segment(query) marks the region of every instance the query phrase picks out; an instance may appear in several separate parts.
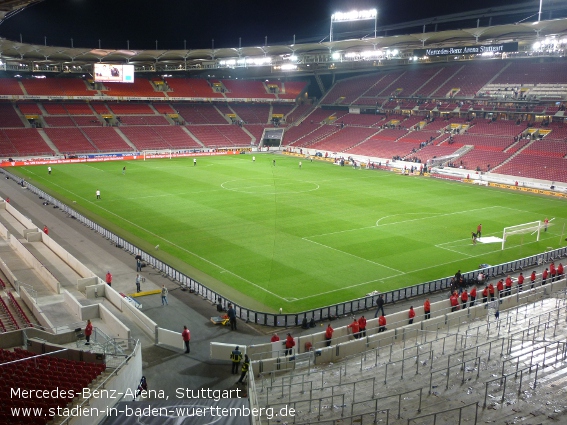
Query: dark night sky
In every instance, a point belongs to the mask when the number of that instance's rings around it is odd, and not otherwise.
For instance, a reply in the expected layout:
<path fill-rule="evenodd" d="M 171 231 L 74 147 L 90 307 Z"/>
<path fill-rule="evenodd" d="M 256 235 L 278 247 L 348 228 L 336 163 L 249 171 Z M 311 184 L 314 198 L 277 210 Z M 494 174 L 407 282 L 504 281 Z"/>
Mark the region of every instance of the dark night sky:
<path fill-rule="evenodd" d="M 294 33 L 298 42 L 319 42 L 329 34 L 330 15 L 334 12 L 356 9 L 378 8 L 379 13 L 378 26 L 479 9 L 494 6 L 509 5 L 531 1 L 537 6 L 540 0 L 477 0 L 470 2 L 455 0 L 351 0 L 289 0 L 285 1 L 211 0 L 200 1 L 186 0 L 162 0 L 158 1 L 138 0 L 46 0 L 21 12 L 0 25 L 0 37 L 18 41 L 21 33 L 24 43 L 43 44 L 46 35 L 48 45 L 69 46 L 72 37 L 75 47 L 98 47 L 99 38 L 103 49 L 126 48 L 126 40 L 130 40 L 130 49 L 154 49 L 158 39 L 158 49 L 183 49 L 183 40 L 187 40 L 187 49 L 211 48 L 211 39 L 215 38 L 215 47 L 238 47 L 238 38 L 242 36 L 242 46 L 263 45 L 265 35 L 269 44 L 291 43 Z M 335 38 L 358 38 L 373 32 L 373 21 L 365 21 L 357 24 L 356 29 L 365 31 L 340 37 L 338 33 L 351 31 L 350 24 L 340 24 L 335 29 Z M 475 22 L 470 22 L 462 27 L 475 26 Z M 410 32 L 421 32 L 417 29 Z"/>

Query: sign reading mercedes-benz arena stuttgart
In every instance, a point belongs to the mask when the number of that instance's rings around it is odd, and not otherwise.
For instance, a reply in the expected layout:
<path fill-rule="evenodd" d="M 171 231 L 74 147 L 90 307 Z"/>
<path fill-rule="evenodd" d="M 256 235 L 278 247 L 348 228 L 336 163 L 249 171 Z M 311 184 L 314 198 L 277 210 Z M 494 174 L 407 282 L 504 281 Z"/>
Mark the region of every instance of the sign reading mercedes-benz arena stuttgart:
<path fill-rule="evenodd" d="M 487 52 L 496 53 L 503 53 L 518 52 L 518 42 L 512 42 L 508 43 L 494 44 L 483 45 L 465 46 L 440 48 L 420 49 L 415 49 L 413 55 L 418 57 L 429 56 L 461 55 L 476 54 L 489 53 Z"/>

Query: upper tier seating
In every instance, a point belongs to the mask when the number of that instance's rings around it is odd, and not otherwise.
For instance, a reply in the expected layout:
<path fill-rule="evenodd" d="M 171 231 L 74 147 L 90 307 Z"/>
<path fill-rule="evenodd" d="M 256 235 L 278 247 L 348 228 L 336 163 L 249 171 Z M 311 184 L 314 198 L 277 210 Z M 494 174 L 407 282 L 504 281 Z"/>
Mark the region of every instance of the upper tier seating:
<path fill-rule="evenodd" d="M 315 107 L 314 106 L 310 104 L 300 104 L 302 105 L 298 105 L 289 113 L 288 114 L 286 118 L 286 123 L 291 124 L 295 123 L 299 120 L 304 116 L 310 113 L 310 110 Z"/>
<path fill-rule="evenodd" d="M 341 123 L 343 123 L 348 126 L 356 126 L 373 127 L 377 127 L 385 123 L 385 115 L 361 114 L 346 114 L 341 117 L 339 121 Z"/>
<path fill-rule="evenodd" d="M 428 97 L 445 83 L 460 67 L 454 65 L 450 65 L 442 68 L 437 68 L 437 73 L 425 85 L 421 87 L 416 90 L 415 95 L 420 96 Z"/>
<path fill-rule="evenodd" d="M 408 97 L 412 95 L 431 78 L 438 72 L 439 68 L 429 67 L 424 68 L 406 70 L 387 90 L 381 93 L 384 95 L 394 95 Z"/>
<path fill-rule="evenodd" d="M 5 95 L 9 96 L 16 95 L 22 95 L 24 94 L 20 85 L 19 79 L 15 78 L 0 78 L 0 95 Z"/>
<path fill-rule="evenodd" d="M 203 79 L 168 78 L 166 81 L 171 90 L 167 92 L 168 97 L 188 97 L 211 98 L 224 98 L 223 94 L 214 91 L 207 80 Z"/>
<path fill-rule="evenodd" d="M 57 148 L 60 153 L 65 154 L 88 153 L 94 153 L 98 151 L 90 142 L 79 128 L 75 127 L 71 128 L 49 128 L 43 129 L 49 138 Z"/>
<path fill-rule="evenodd" d="M 125 83 L 105 82 L 104 85 L 107 90 L 101 90 L 102 93 L 111 96 L 129 96 L 136 97 L 140 96 L 145 97 L 165 97 L 164 92 L 155 91 L 149 80 L 137 78 L 133 83 Z"/>
<path fill-rule="evenodd" d="M 101 126 L 102 124 L 98 117 L 93 115 L 87 115 L 83 116 L 77 115 L 75 115 L 71 117 L 75 125 L 82 127 L 85 126 Z"/>
<path fill-rule="evenodd" d="M 321 101 L 321 104 L 342 104 L 347 105 L 353 102 L 362 95 L 372 86 L 385 76 L 376 74 L 364 76 L 337 81 L 330 91 L 325 95 Z"/>
<path fill-rule="evenodd" d="M 283 99 L 297 99 L 300 94 L 306 89 L 307 83 L 303 81 L 289 81 L 280 84 L 286 92 L 282 94 L 282 90 L 280 88 L 280 93 L 278 94 L 278 98 Z"/>
<path fill-rule="evenodd" d="M 42 78 L 40 79 L 34 78 L 28 79 L 20 79 L 28 95 L 39 96 L 93 96 L 96 92 L 92 90 L 89 90 L 84 80 L 75 78 Z"/>
<path fill-rule="evenodd" d="M 17 113 L 12 104 L 6 103 L 0 103 L 0 128 L 24 127 L 24 123 L 20 117 Z"/>
<path fill-rule="evenodd" d="M 106 104 L 101 102 L 92 102 L 91 105 L 94 110 L 97 114 L 104 115 L 111 115 L 111 113 Z"/>
<path fill-rule="evenodd" d="M 184 120 L 189 124 L 227 124 L 228 122 L 226 118 L 222 115 L 214 105 L 210 104 L 173 104 L 173 106 Z"/>
<path fill-rule="evenodd" d="M 439 89 L 434 92 L 433 95 L 443 97 L 447 96 L 452 89 L 459 88 L 458 96 L 475 96 L 477 92 L 507 65 L 501 61 L 485 61 L 477 63 L 468 63 L 465 65 L 442 85 Z"/>
<path fill-rule="evenodd" d="M 276 103 L 272 105 L 272 114 L 283 114 L 285 119 L 285 116 L 291 112 L 295 106 L 295 105 Z"/>
<path fill-rule="evenodd" d="M 16 149 L 20 156 L 53 155 L 53 151 L 45 142 L 36 129 L 30 128 L 24 128 L 20 129 L 3 129 L 4 134 Z"/>
<path fill-rule="evenodd" d="M 536 60 L 522 60 L 509 66 L 499 75 L 493 80 L 491 84 L 506 84 L 519 86 L 523 84 L 551 84 L 556 83 L 563 84 L 567 83 L 567 75 L 564 62 L 540 62 L 540 58 Z"/>
<path fill-rule="evenodd" d="M 518 125 L 513 121 L 505 121 L 501 120 L 492 122 L 493 121 L 483 121 L 475 120 L 473 125 L 466 131 L 471 134 L 497 135 L 514 137 L 521 133 L 525 130 L 525 125 Z"/>
<path fill-rule="evenodd" d="M 227 98 L 249 98 L 276 99 L 275 94 L 269 93 L 265 84 L 260 81 L 248 81 L 222 80 L 222 82 L 228 91 L 225 94 Z"/>

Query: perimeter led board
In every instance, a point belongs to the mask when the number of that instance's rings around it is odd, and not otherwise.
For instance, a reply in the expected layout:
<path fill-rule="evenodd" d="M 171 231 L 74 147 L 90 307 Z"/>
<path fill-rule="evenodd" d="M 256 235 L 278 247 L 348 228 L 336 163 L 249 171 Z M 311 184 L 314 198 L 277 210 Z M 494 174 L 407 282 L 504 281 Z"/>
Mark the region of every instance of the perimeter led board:
<path fill-rule="evenodd" d="M 134 65 L 123 65 L 103 63 L 94 63 L 94 78 L 95 82 L 115 82 L 134 83 Z"/>

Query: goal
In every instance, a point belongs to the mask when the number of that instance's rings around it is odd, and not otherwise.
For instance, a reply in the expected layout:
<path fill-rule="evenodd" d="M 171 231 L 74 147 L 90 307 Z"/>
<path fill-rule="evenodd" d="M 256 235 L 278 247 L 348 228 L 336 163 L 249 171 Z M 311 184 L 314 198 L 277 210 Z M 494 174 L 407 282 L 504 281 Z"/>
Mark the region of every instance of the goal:
<path fill-rule="evenodd" d="M 171 159 L 173 150 L 171 149 L 159 149 L 155 150 L 142 150 L 144 161 L 147 159 L 162 158 L 167 158 Z"/>
<path fill-rule="evenodd" d="M 540 239 L 540 231 L 543 227 L 542 221 L 535 221 L 531 222 L 522 224 L 508 227 L 505 227 L 503 231 L 502 246 L 502 250 L 503 250 L 508 237 L 512 235 L 522 235 L 527 234 L 530 236 L 537 234 L 536 240 L 539 241 Z M 522 243 L 523 241 L 523 235 L 522 237 Z"/>

